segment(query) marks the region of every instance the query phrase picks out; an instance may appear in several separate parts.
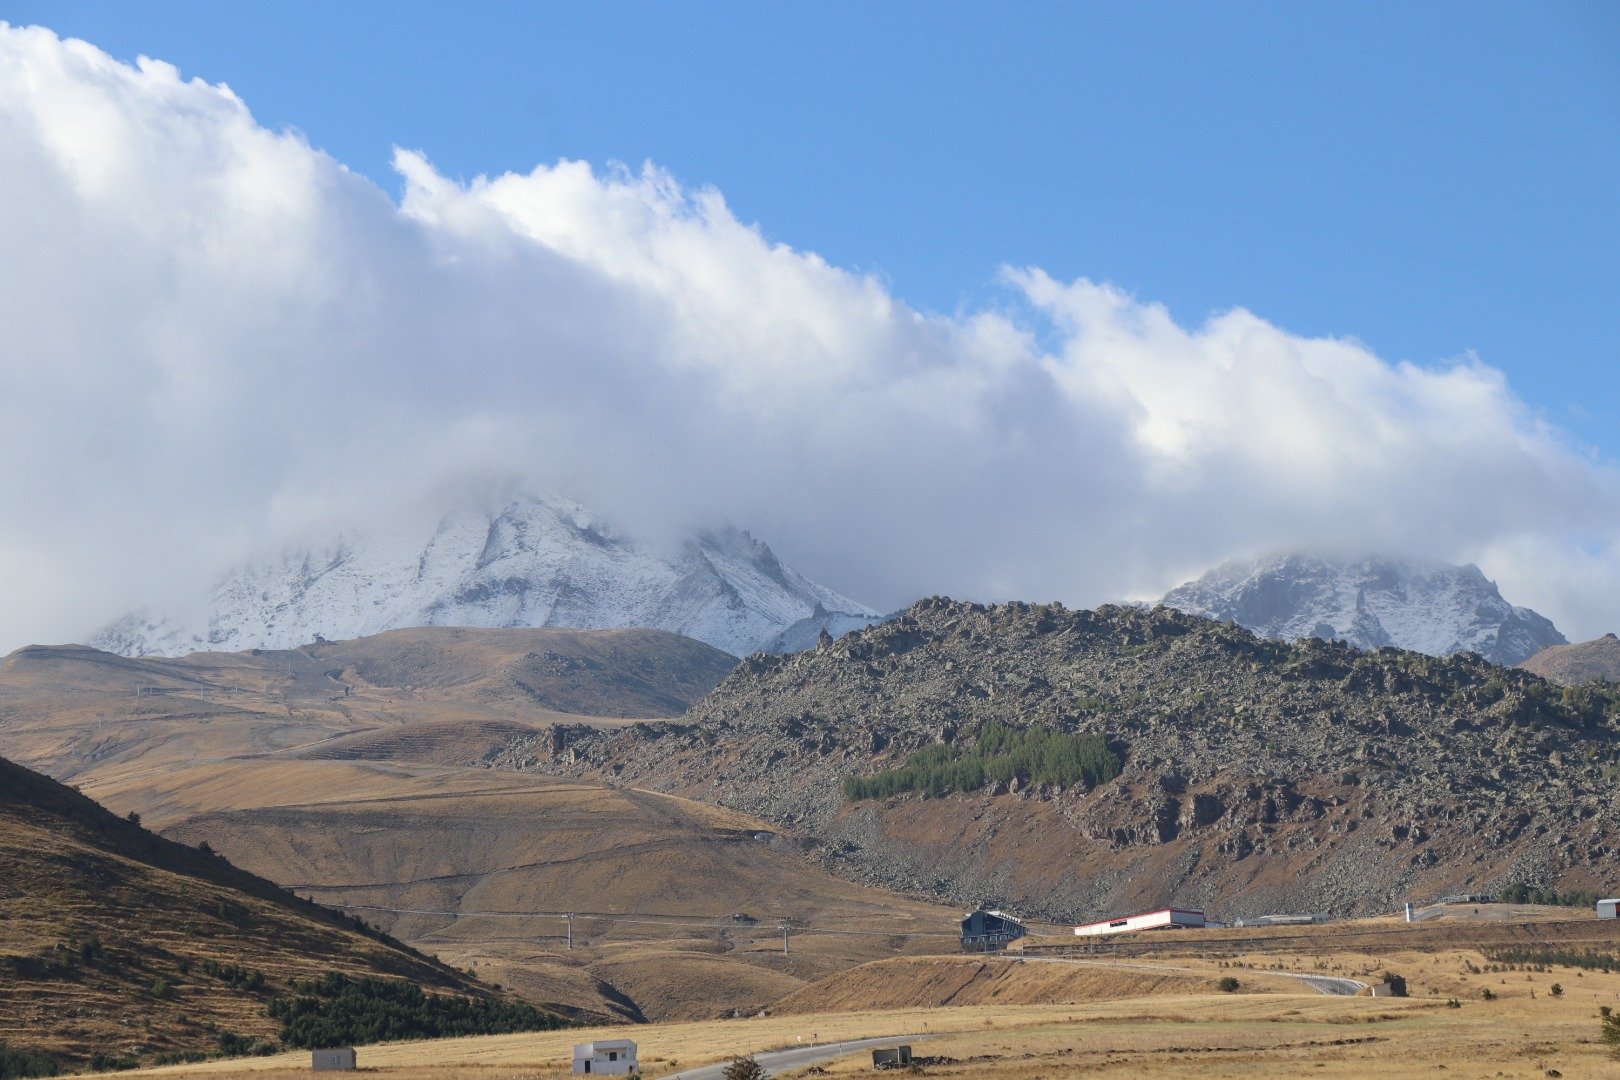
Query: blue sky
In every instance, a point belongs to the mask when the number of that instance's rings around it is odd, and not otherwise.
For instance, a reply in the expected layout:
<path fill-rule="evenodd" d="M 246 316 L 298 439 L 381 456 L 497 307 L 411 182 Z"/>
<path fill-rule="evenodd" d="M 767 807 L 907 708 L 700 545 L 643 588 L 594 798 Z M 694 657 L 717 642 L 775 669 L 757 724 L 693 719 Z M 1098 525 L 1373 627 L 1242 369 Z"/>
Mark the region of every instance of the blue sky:
<path fill-rule="evenodd" d="M 119 1 L 0 4 L 0 17 L 83 37 L 120 58 L 151 54 L 206 80 L 228 83 L 269 127 L 296 126 L 318 147 L 398 193 L 388 162 L 392 144 L 423 150 L 450 177 L 526 169 L 561 158 L 661 164 L 686 184 L 720 187 L 736 214 L 778 240 L 885 278 L 894 294 L 924 309 L 951 312 L 997 302 L 996 268 L 1005 262 L 1114 283 L 1194 324 L 1213 311 L 1241 305 L 1301 335 L 1355 335 L 1386 358 L 1436 362 L 1470 351 L 1506 372 L 1527 402 L 1607 456 L 1620 456 L 1620 305 L 1620 6 L 1609 4 L 678 4 L 573 5 L 380 3 L 158 4 Z"/>

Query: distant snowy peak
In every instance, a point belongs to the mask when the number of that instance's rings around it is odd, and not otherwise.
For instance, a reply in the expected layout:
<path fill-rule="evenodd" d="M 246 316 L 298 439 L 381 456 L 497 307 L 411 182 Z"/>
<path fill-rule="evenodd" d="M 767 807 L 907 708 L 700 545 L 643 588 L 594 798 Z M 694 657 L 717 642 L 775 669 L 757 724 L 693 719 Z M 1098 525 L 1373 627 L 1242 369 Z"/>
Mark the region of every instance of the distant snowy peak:
<path fill-rule="evenodd" d="M 682 633 L 739 656 L 773 647 L 783 633 L 810 619 L 866 625 L 877 613 L 785 567 L 765 543 L 733 527 L 696 534 L 667 553 L 622 535 L 578 504 L 565 499 L 524 497 L 491 511 L 462 510 L 446 516 L 429 536 L 357 535 L 237 568 L 218 585 L 194 617 L 133 612 L 101 631 L 90 644 L 126 655 L 179 655 L 195 651 L 296 647 L 321 637 L 335 641 L 421 624 L 498 627 L 657 628 Z"/>
<path fill-rule="evenodd" d="M 1436 656 L 1469 650 L 1501 665 L 1517 665 L 1548 645 L 1561 644 L 1566 640 L 1548 619 L 1528 608 L 1511 605 L 1476 566 L 1382 558 L 1353 561 L 1330 561 L 1298 555 L 1231 561 L 1166 594 L 1163 604 L 1186 612 L 1238 623 L 1265 637 L 1293 640 L 1308 637 L 1339 639 L 1366 650 L 1388 645 Z"/>

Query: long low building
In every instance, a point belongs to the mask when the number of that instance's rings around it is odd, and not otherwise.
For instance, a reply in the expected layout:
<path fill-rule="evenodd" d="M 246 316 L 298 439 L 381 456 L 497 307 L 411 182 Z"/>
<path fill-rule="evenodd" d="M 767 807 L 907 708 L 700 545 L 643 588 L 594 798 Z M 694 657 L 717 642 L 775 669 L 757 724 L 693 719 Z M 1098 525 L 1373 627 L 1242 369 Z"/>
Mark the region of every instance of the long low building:
<path fill-rule="evenodd" d="M 1074 935 L 1086 936 L 1105 935 L 1159 929 L 1186 928 L 1202 928 L 1211 925 L 1202 911 L 1179 909 L 1165 909 L 1157 911 L 1075 926 Z"/>

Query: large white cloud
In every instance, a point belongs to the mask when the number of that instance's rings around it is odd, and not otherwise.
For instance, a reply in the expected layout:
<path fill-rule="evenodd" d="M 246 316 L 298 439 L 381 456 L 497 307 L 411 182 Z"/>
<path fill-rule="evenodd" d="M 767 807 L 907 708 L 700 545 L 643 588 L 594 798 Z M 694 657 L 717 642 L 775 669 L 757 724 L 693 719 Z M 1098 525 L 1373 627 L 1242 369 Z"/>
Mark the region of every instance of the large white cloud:
<path fill-rule="evenodd" d="M 1535 603 L 1579 636 L 1620 623 L 1620 479 L 1529 412 L 1494 369 L 1473 361 L 1425 367 L 1385 362 L 1353 341 L 1298 338 L 1243 310 L 1183 328 L 1161 307 L 1087 281 L 1057 282 L 1037 269 L 1009 270 L 1004 308 L 948 317 L 914 311 L 877 282 L 776 243 L 731 215 L 718 191 L 685 189 L 659 169 L 598 171 L 575 161 L 461 185 L 440 175 L 422 153 L 399 151 L 400 203 L 291 133 L 264 130 L 234 94 L 149 60 L 132 67 L 42 29 L 0 29 L 0 645 L 76 636 L 134 603 L 184 591 L 257 547 L 339 522 L 431 510 L 448 490 L 497 481 L 567 489 L 638 531 L 674 531 L 723 517 L 755 529 L 814 577 L 880 607 L 929 593 L 1092 602 L 1156 592 L 1220 559 L 1263 549 L 1336 546 L 1479 559 L 1517 601 Z"/>

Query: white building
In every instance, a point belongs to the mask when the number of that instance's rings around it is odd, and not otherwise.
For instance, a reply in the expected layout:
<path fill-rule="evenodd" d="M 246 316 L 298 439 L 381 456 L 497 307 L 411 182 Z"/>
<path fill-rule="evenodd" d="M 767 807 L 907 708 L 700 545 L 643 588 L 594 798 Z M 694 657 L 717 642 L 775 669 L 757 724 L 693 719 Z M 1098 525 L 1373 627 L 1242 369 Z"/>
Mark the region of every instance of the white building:
<path fill-rule="evenodd" d="M 351 1048 L 333 1048 L 312 1050 L 312 1071 L 352 1071 L 356 1069 L 356 1051 Z"/>
<path fill-rule="evenodd" d="M 627 1075 L 638 1069 L 636 1043 L 629 1040 L 604 1040 L 575 1046 L 573 1053 L 573 1074 L 610 1075 Z"/>
<path fill-rule="evenodd" d="M 1617 908 L 1620 908 L 1620 898 L 1597 900 L 1596 909 L 1597 916 L 1601 919 L 1617 919 Z"/>
<path fill-rule="evenodd" d="M 1074 934 L 1082 936 L 1105 935 L 1156 929 L 1189 928 L 1203 928 L 1210 925 L 1202 911 L 1177 909 L 1165 909 L 1157 911 L 1081 925 L 1074 928 Z"/>

